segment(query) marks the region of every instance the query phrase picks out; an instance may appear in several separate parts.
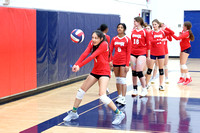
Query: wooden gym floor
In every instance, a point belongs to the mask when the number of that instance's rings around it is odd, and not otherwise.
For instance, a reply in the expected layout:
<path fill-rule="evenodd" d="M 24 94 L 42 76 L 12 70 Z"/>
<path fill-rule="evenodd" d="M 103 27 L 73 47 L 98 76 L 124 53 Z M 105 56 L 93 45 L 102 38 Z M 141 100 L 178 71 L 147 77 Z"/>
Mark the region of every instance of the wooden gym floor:
<path fill-rule="evenodd" d="M 80 132 L 82 133 L 91 132 L 119 133 L 128 132 L 190 132 L 195 133 L 200 131 L 200 93 L 199 89 L 200 77 L 200 59 L 189 59 L 187 63 L 193 81 L 189 85 L 185 86 L 176 84 L 180 76 L 179 67 L 179 59 L 170 59 L 168 67 L 169 69 L 169 78 L 170 84 L 165 86 L 166 90 L 163 92 L 158 91 L 158 77 L 156 84 L 150 87 L 148 96 L 144 98 L 135 97 L 131 97 L 132 89 L 131 76 L 131 72 L 130 70 L 127 76 L 127 95 L 126 97 L 127 105 L 119 108 L 125 112 L 126 116 L 125 118 L 119 126 L 113 126 L 111 123 L 114 117 L 114 114 L 108 107 L 101 104 L 98 99 L 98 86 L 96 83 L 86 94 L 78 111 L 80 115 L 79 119 L 66 124 L 62 120 L 72 108 L 77 91 L 83 82 L 81 81 L 49 91 L 22 99 L 5 104 L 0 106 L 0 133 L 15 133 L 19 132 L 24 133 L 33 133 L 38 132 L 51 133 Z M 117 96 L 115 84 L 115 78 L 113 74 L 109 83 L 110 97 L 111 99 L 115 100 Z"/>

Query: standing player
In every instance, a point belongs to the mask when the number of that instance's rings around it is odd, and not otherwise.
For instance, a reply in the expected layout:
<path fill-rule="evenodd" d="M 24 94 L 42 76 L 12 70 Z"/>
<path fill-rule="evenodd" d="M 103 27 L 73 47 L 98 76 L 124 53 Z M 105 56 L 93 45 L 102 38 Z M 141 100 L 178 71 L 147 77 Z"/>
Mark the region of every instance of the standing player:
<path fill-rule="evenodd" d="M 194 36 L 191 30 L 192 25 L 189 21 L 185 21 L 183 26 L 183 30 L 178 37 L 173 34 L 172 37 L 177 40 L 181 40 L 180 43 L 181 50 L 180 55 L 180 66 L 181 76 L 178 82 L 179 83 L 183 83 L 183 85 L 185 85 L 189 84 L 192 80 L 192 77 L 191 79 L 189 72 L 188 74 L 188 69 L 186 64 L 189 54 L 190 56 L 191 50 L 191 46 L 190 41 L 194 41 Z M 169 31 L 171 30 L 169 29 L 168 29 Z M 172 30 L 171 32 L 173 32 Z"/>
<path fill-rule="evenodd" d="M 169 59 L 168 52 L 168 44 L 167 46 L 168 42 L 168 41 L 172 41 L 172 39 L 171 35 L 168 35 L 165 37 L 166 41 L 164 41 L 165 55 L 164 64 L 164 68 L 165 82 L 167 84 L 169 84 L 168 75 L 168 57 Z M 158 60 L 156 60 L 155 66 L 153 72 L 153 74 L 151 82 L 153 85 L 155 82 L 155 77 L 157 72 L 158 66 Z M 161 30 L 165 30 L 165 26 L 164 23 L 161 23 Z"/>
<path fill-rule="evenodd" d="M 143 30 L 144 23 L 143 19 L 140 17 L 135 17 L 134 20 L 134 27 L 136 27 L 137 28 L 133 30 L 131 36 L 132 45 L 131 50 L 131 64 L 132 72 L 133 88 L 134 90 L 132 96 L 134 96 L 138 95 L 137 84 L 137 76 L 141 82 L 142 88 L 141 96 L 146 96 L 148 92 L 147 91 L 145 78 L 143 74 L 143 71 L 146 64 L 146 53 L 149 48 L 149 44 L 148 35 L 149 34 L 144 28 Z"/>
<path fill-rule="evenodd" d="M 100 99 L 103 103 L 107 105 L 116 113 L 116 117 L 112 123 L 116 125 L 122 123 L 120 122 L 124 119 L 125 115 L 123 112 L 119 111 L 113 102 L 106 94 L 106 90 L 109 80 L 110 76 L 109 57 L 108 59 L 109 53 L 108 44 L 105 40 L 105 36 L 104 35 L 101 31 L 97 30 L 98 31 L 94 31 L 92 35 L 92 39 L 88 45 L 87 49 L 84 52 L 72 68 L 73 73 L 74 72 L 78 72 L 81 67 L 88 63 L 93 59 L 94 59 L 94 67 L 91 73 L 90 74 L 79 89 L 77 93 L 73 108 L 72 110 L 63 120 L 67 122 L 78 118 L 79 116 L 77 112 L 77 108 L 78 108 L 87 90 L 91 87 L 98 81 L 99 87 L 99 91 Z M 87 59 L 86 57 L 91 53 L 91 54 Z"/>
<path fill-rule="evenodd" d="M 110 65 L 114 67 L 114 71 L 116 79 L 116 85 L 118 93 L 118 98 L 116 101 L 116 102 L 124 105 L 126 104 L 126 100 L 125 99 L 127 87 L 126 82 L 126 75 L 129 69 L 130 54 L 131 48 L 131 42 L 130 38 L 128 38 L 125 34 L 126 26 L 124 23 L 120 23 L 119 25 L 118 23 L 117 29 L 118 35 L 113 38 L 111 42 L 110 49 L 110 57 L 112 60 L 112 53 L 114 48 L 115 48 L 115 52 L 114 54 L 113 61 L 110 62 Z"/>
<path fill-rule="evenodd" d="M 162 30 L 161 31 L 159 27 L 160 23 L 157 19 L 156 19 L 152 21 L 152 23 L 154 30 L 152 30 L 150 35 L 151 47 L 151 59 L 148 70 L 147 69 L 146 79 L 146 83 L 148 84 L 151 77 L 151 73 L 153 68 L 154 62 L 155 64 L 156 59 L 158 59 L 159 75 L 159 90 L 163 91 L 164 90 L 163 85 L 163 79 L 164 71 L 163 67 L 164 67 L 165 50 L 164 45 L 164 41 L 166 41 L 165 37 L 170 34 L 170 32 Z"/>
<path fill-rule="evenodd" d="M 110 37 L 111 36 L 107 35 L 107 33 L 109 29 L 107 25 L 105 24 L 101 24 L 99 28 L 97 29 L 101 31 L 102 31 L 106 38 L 106 40 L 110 46 Z M 107 96 L 109 94 L 109 90 L 107 87 L 106 93 L 107 91 Z M 110 68 L 111 70 L 111 76 L 112 74 L 112 69 L 114 68 Z"/>

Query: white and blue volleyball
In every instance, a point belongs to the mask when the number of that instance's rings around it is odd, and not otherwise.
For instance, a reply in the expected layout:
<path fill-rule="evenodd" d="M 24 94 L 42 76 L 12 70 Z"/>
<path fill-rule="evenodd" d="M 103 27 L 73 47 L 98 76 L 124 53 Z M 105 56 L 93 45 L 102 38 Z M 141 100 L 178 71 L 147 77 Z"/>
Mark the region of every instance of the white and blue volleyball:
<path fill-rule="evenodd" d="M 70 36 L 71 40 L 75 43 L 81 43 L 84 39 L 84 32 L 80 29 L 75 29 L 71 32 Z"/>

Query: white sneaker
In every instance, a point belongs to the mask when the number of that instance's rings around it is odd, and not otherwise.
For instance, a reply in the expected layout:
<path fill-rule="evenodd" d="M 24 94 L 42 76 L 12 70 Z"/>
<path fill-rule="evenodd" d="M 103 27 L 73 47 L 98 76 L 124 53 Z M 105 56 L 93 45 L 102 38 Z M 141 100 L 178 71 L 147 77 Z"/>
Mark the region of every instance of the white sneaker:
<path fill-rule="evenodd" d="M 148 93 L 147 88 L 143 88 L 141 94 L 139 95 L 143 97 L 146 96 Z"/>
<path fill-rule="evenodd" d="M 151 84 L 155 84 L 155 78 L 152 78 L 151 83 Z"/>
<path fill-rule="evenodd" d="M 163 86 L 160 86 L 159 89 L 160 91 L 164 91 L 165 90 Z"/>
<path fill-rule="evenodd" d="M 126 103 L 126 101 L 125 97 L 121 97 L 121 99 L 117 102 L 123 105 L 127 104 Z"/>
<path fill-rule="evenodd" d="M 118 97 L 115 102 L 118 103 L 121 101 L 122 96 L 118 96 Z"/>
<path fill-rule="evenodd" d="M 68 122 L 69 122 L 69 121 L 77 119 L 79 116 L 77 112 L 75 113 L 71 111 L 70 111 L 67 116 L 62 120 Z"/>
<path fill-rule="evenodd" d="M 168 78 L 165 78 L 165 84 L 169 84 L 169 82 Z"/>
<path fill-rule="evenodd" d="M 133 97 L 138 95 L 138 90 L 137 89 L 133 89 L 133 94 L 132 95 Z"/>
<path fill-rule="evenodd" d="M 115 117 L 114 121 L 111 123 L 114 125 L 119 125 L 124 118 L 125 118 L 125 115 L 122 111 L 120 114 L 116 114 Z"/>

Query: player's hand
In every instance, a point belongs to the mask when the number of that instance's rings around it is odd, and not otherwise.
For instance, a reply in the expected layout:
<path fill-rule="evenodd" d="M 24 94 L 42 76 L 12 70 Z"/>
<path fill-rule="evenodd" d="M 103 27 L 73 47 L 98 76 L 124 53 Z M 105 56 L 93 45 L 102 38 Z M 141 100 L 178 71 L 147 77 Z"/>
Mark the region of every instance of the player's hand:
<path fill-rule="evenodd" d="M 110 68 L 114 67 L 113 66 L 113 65 L 112 61 L 109 62 Z"/>
<path fill-rule="evenodd" d="M 76 64 L 75 71 L 73 72 L 78 72 L 80 69 L 81 68 L 77 65 Z"/>
<path fill-rule="evenodd" d="M 76 65 L 73 65 L 72 70 L 74 73 L 76 69 Z"/>

